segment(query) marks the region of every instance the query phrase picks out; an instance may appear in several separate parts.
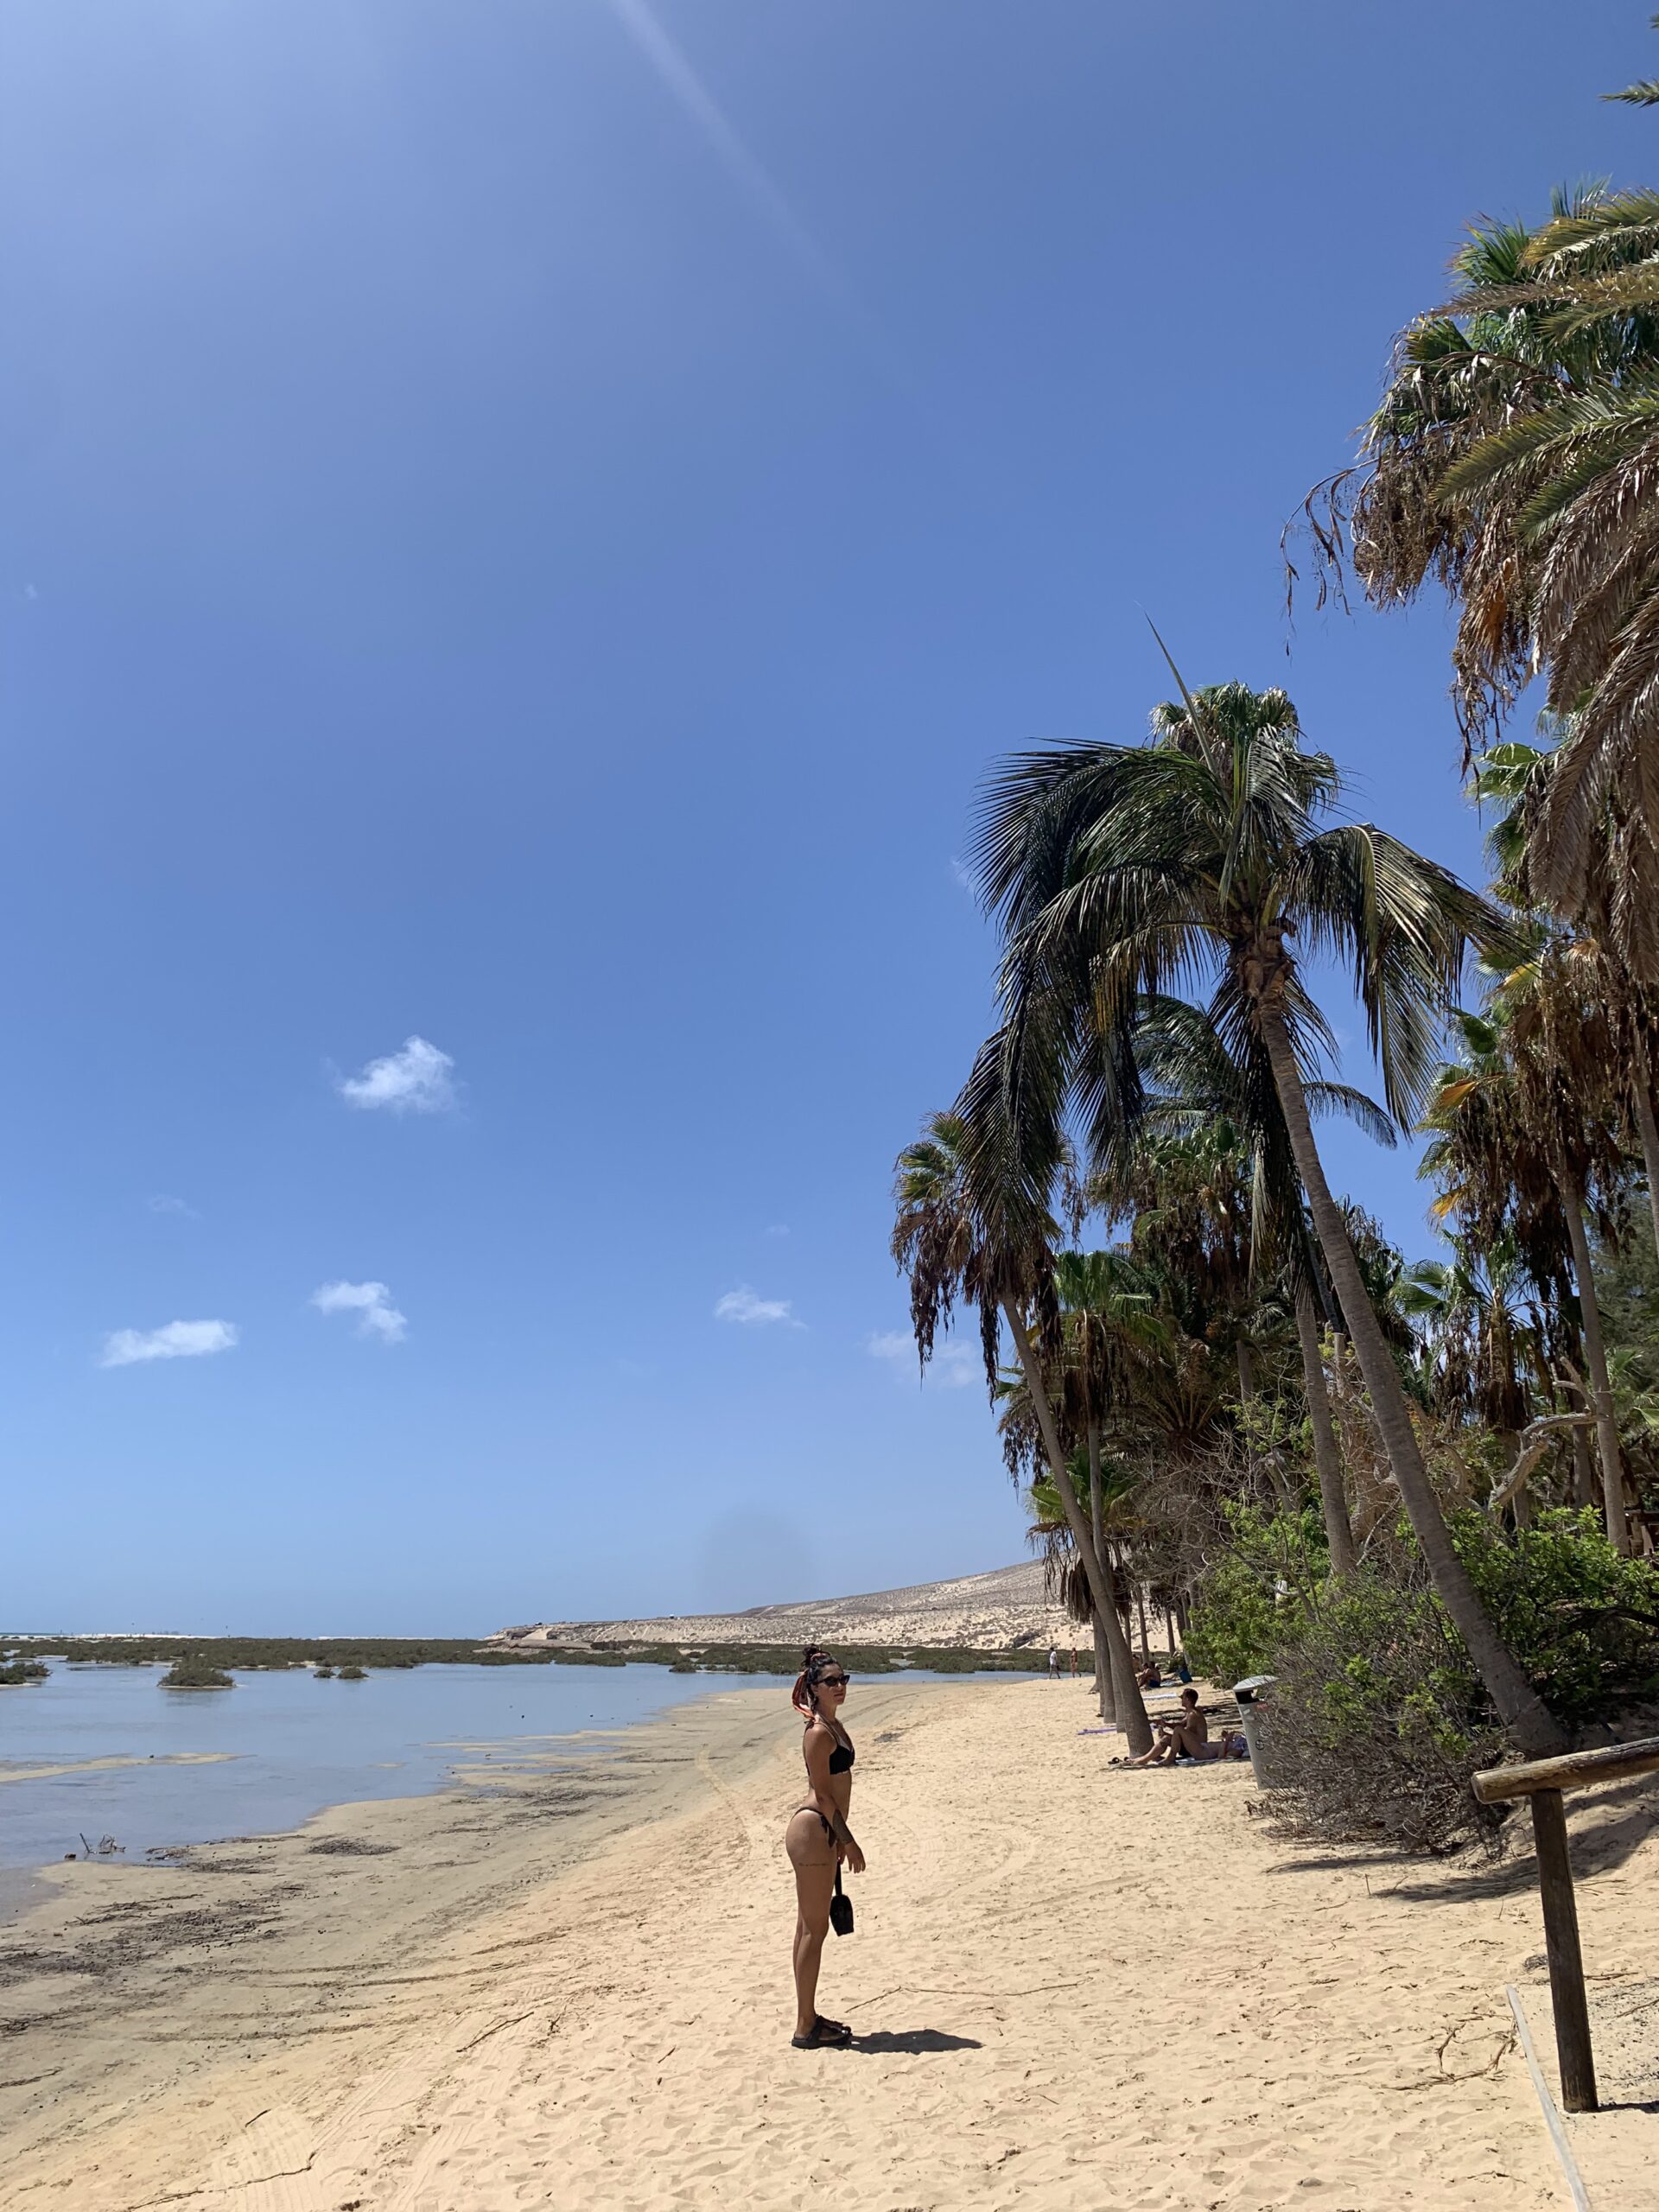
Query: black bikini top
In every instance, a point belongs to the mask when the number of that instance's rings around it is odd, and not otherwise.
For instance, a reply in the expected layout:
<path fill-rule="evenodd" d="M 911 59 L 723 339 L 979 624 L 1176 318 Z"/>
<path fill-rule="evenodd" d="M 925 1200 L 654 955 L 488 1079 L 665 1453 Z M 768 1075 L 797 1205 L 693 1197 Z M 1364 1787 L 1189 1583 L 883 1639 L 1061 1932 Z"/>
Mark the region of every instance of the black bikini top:
<path fill-rule="evenodd" d="M 838 1738 L 829 1759 L 829 1771 L 832 1776 L 845 1773 L 855 1764 L 855 1752 L 850 1742 L 842 1744 Z"/>

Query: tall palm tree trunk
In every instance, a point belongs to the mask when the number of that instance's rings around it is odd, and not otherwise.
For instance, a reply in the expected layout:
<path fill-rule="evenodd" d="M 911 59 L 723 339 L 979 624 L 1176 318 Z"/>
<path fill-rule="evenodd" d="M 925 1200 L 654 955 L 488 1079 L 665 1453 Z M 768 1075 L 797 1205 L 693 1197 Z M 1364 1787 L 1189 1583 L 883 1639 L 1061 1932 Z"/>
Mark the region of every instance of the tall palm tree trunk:
<path fill-rule="evenodd" d="M 1357 1563 L 1352 1529 L 1348 1513 L 1340 1453 L 1332 1414 L 1312 1294 L 1305 1281 L 1296 1288 L 1295 1307 L 1305 1382 L 1332 1573 L 1339 1578 L 1352 1574 Z"/>
<path fill-rule="evenodd" d="M 1656 1119 L 1649 1051 L 1639 1010 L 1632 1014 L 1630 1027 L 1633 1045 L 1631 1081 L 1635 1114 L 1647 1183 L 1656 1249 L 1659 1252 L 1659 1120 Z"/>
<path fill-rule="evenodd" d="M 1090 1611 L 1095 1656 L 1095 1677 L 1099 1712 L 1103 1722 L 1116 1726 L 1116 1711 L 1109 1647 L 1102 1618 L 1097 1605 Z M 1097 1422 L 1090 1422 L 1088 1441 L 1090 1486 L 1090 1512 L 1091 1531 L 1097 1558 L 1104 1559 L 1103 1526 L 1099 1430 Z"/>
<path fill-rule="evenodd" d="M 1573 1493 L 1575 1504 L 1593 1509 L 1596 1503 L 1595 1484 L 1588 1440 L 1582 1427 L 1577 1427 L 1571 1432 L 1573 1471 Z"/>
<path fill-rule="evenodd" d="M 1241 1403 L 1248 1402 L 1255 1395 L 1253 1360 L 1250 1344 L 1241 1336 L 1236 1342 L 1236 1358 Z"/>
<path fill-rule="evenodd" d="M 1126 1734 L 1131 1752 L 1137 1756 L 1152 1748 L 1154 1738 L 1116 1607 L 1115 1595 L 1072 1483 L 1041 1370 L 1024 1319 L 1011 1299 L 1001 1303 L 1016 1349 L 1067 1523 L 1079 1556 L 1083 1559 L 1097 1617 L 1105 1624 L 1118 1719 Z"/>
<path fill-rule="evenodd" d="M 1583 1192 L 1558 1153 L 1557 1166 L 1560 1192 L 1572 1250 L 1601 1472 L 1604 1510 L 1608 1535 L 1620 1554 L 1629 1556 L 1630 1545 L 1624 1496 L 1623 1465 L 1585 1217 Z"/>
<path fill-rule="evenodd" d="M 1292 1148 L 1319 1242 L 1362 1370 L 1389 1465 L 1436 1590 L 1507 1727 L 1528 1758 L 1547 1757 L 1565 1751 L 1567 1739 L 1497 1634 L 1457 1554 L 1419 1450 L 1402 1386 L 1369 1298 L 1344 1218 L 1329 1188 L 1313 1132 L 1302 1083 L 1283 1010 L 1274 997 L 1263 995 L 1255 1001 L 1258 1017 Z"/>

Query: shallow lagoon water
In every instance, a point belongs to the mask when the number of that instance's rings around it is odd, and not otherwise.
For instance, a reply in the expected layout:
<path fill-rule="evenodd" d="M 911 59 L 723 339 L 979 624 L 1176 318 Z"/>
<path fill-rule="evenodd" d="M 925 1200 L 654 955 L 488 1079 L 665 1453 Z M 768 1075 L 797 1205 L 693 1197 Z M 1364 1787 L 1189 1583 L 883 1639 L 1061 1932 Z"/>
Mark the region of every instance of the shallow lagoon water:
<path fill-rule="evenodd" d="M 371 1674 L 363 1681 L 318 1680 L 307 1669 L 237 1673 L 232 1691 L 163 1691 L 160 1667 L 67 1666 L 58 1661 L 44 1682 L 0 1689 L 0 1867 L 37 1867 L 113 1834 L 130 1865 L 152 1850 L 293 1828 L 331 1804 L 427 1793 L 445 1785 L 458 1764 L 472 1774 L 560 1748 L 545 1739 L 622 1728 L 719 1689 L 756 1686 L 752 1675 L 674 1675 L 664 1667 L 474 1666 L 446 1663 Z"/>
<path fill-rule="evenodd" d="M 36 1868 L 113 1835 L 127 1864 L 143 1864 L 148 1853 L 238 1836 L 287 1832 L 333 1804 L 430 1793 L 449 1782 L 459 1766 L 474 1782 L 494 1764 L 511 1773 L 529 1756 L 591 1751 L 592 1745 L 558 1742 L 588 1731 L 608 1734 L 718 1690 L 772 1686 L 785 1722 L 789 1684 L 782 1679 L 740 1674 L 676 1675 L 664 1667 L 481 1666 L 448 1663 L 371 1673 L 362 1681 L 318 1680 L 308 1669 L 238 1672 L 232 1691 L 162 1690 L 162 1668 L 52 1663 L 47 1681 L 0 1690 L 0 1868 Z M 905 1680 L 984 1681 L 982 1675 L 932 1676 L 917 1669 Z M 857 1732 L 856 1699 L 847 1718 Z"/>

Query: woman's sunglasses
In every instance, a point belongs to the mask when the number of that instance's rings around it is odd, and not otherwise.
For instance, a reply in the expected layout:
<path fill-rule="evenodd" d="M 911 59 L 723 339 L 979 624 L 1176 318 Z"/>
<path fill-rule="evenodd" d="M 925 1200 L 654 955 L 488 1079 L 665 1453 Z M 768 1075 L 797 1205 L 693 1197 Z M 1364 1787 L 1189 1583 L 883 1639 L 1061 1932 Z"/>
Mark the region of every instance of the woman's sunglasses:
<path fill-rule="evenodd" d="M 820 1686 L 827 1688 L 848 1688 L 850 1677 L 845 1674 L 824 1675 L 820 1679 Z"/>

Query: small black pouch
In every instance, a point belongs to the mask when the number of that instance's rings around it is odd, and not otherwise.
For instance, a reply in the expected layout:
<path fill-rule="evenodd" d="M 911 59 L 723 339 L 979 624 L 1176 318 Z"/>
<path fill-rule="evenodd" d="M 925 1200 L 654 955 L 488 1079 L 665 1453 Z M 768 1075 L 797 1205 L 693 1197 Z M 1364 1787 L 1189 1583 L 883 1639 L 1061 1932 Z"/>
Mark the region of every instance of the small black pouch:
<path fill-rule="evenodd" d="M 835 1888 L 830 1907 L 830 1926 L 838 1936 L 852 1935 L 855 1928 L 854 1902 L 842 1892 L 839 1865 L 836 1872 Z"/>

